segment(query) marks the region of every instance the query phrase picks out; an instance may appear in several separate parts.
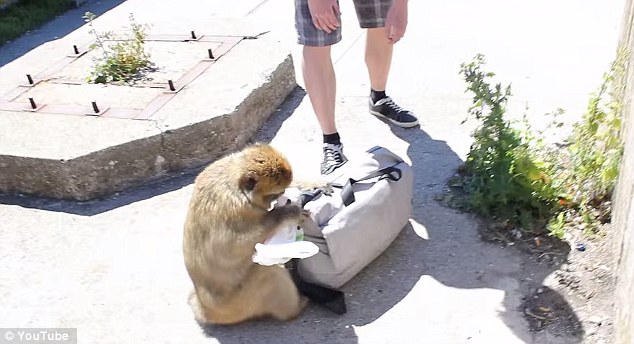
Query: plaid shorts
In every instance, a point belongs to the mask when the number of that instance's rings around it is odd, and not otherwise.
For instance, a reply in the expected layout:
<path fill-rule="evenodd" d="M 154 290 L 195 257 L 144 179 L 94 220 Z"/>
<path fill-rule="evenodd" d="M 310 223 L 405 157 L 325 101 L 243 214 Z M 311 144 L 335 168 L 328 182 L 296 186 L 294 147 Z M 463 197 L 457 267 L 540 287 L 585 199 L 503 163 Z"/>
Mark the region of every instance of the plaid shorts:
<path fill-rule="evenodd" d="M 341 41 L 342 35 L 342 28 L 338 27 L 336 30 L 329 33 L 318 29 L 313 24 L 308 5 L 308 0 L 295 0 L 295 26 L 298 37 L 298 42 L 300 45 L 315 46 L 327 46 L 332 45 Z M 392 0 L 353 0 L 359 24 L 361 28 L 378 28 L 384 26 L 388 11 L 392 4 Z"/>

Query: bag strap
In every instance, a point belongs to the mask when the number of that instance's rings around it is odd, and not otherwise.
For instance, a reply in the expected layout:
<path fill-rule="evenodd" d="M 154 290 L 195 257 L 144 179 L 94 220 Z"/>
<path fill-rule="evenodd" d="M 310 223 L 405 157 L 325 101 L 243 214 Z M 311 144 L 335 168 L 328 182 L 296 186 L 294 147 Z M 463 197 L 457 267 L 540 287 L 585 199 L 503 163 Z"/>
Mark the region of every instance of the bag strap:
<path fill-rule="evenodd" d="M 323 190 L 318 189 L 314 189 L 316 190 L 302 192 L 300 195 L 301 206 L 303 207 L 310 201 L 316 198 L 322 191 Z"/>
<path fill-rule="evenodd" d="M 299 275 L 298 268 L 299 258 L 294 258 L 285 264 L 286 269 L 290 272 L 291 277 L 299 292 L 315 303 L 333 312 L 338 315 L 342 315 L 346 313 L 347 309 L 345 301 L 345 296 L 342 291 L 317 284 L 311 283 L 306 281 Z"/>
<path fill-rule="evenodd" d="M 391 181 L 397 181 L 401 179 L 402 175 L 402 170 L 396 167 L 400 162 L 399 163 L 386 167 L 377 170 L 368 174 L 364 177 L 357 179 L 349 178 L 344 185 L 338 184 L 333 184 L 332 187 L 339 187 L 343 189 L 341 195 L 345 206 L 349 206 L 351 204 L 355 201 L 354 192 L 352 186 L 357 183 L 363 181 L 374 178 L 379 177 L 379 180 L 385 179 L 389 179 Z"/>
<path fill-rule="evenodd" d="M 392 165 L 376 170 L 358 179 L 348 178 L 345 184 L 333 183 L 330 186 L 342 189 L 341 195 L 344 205 L 348 206 L 355 201 L 354 192 L 352 186 L 356 183 L 374 178 L 379 177 L 379 180 L 386 179 L 393 181 L 397 181 L 401 179 L 402 175 L 402 171 L 396 166 L 402 163 L 402 161 Z M 308 192 L 304 192 L 300 195 L 302 208 L 307 203 L 317 197 L 322 191 L 319 189 Z"/>

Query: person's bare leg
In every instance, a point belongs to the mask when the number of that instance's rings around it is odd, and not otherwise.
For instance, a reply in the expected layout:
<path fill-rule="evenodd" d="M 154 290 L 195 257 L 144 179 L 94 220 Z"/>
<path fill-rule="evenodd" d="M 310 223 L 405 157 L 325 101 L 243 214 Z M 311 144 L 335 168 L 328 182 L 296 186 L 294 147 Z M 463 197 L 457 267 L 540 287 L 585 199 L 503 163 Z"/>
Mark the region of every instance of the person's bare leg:
<path fill-rule="evenodd" d="M 324 158 L 321 164 L 321 173 L 326 175 L 347 162 L 336 126 L 335 121 L 336 79 L 334 68 L 331 57 L 331 50 L 330 46 L 319 47 L 307 46 L 303 46 L 303 52 L 302 67 L 304 80 L 307 92 L 322 132 L 324 141 L 323 151 Z"/>
<path fill-rule="evenodd" d="M 366 40 L 365 60 L 369 75 L 370 83 L 372 90 L 379 91 L 385 91 L 391 66 L 393 51 L 393 46 L 388 39 L 384 28 L 373 28 L 367 29 Z"/>
<path fill-rule="evenodd" d="M 309 98 L 323 134 L 326 135 L 336 133 L 335 116 L 336 78 L 331 58 L 331 50 L 330 46 L 320 47 L 304 46 L 302 66 L 304 81 Z"/>
<path fill-rule="evenodd" d="M 393 51 L 393 46 L 388 39 L 385 27 L 367 29 L 365 59 L 371 86 L 370 95 L 370 113 L 381 118 L 386 119 L 392 123 L 401 127 L 409 128 L 418 125 L 418 120 L 412 112 L 404 109 L 397 105 L 385 92 L 391 67 Z"/>

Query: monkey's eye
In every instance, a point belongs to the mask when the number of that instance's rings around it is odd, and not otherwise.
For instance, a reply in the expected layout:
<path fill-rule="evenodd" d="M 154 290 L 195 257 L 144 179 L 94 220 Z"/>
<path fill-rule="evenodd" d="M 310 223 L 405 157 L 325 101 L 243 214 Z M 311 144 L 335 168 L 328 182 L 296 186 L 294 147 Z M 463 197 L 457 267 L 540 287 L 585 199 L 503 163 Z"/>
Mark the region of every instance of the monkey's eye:
<path fill-rule="evenodd" d="M 243 183 L 242 187 L 247 190 L 252 191 L 255 187 L 257 183 L 257 179 L 253 177 L 248 177 L 247 179 L 243 181 Z"/>

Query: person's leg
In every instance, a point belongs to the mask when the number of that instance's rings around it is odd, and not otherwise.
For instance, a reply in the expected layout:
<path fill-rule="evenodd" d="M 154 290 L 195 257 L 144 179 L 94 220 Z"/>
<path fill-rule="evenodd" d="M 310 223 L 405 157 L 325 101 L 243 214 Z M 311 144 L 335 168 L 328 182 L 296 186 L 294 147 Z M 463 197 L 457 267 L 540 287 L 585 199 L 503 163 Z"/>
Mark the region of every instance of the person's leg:
<path fill-rule="evenodd" d="M 392 98 L 385 93 L 392 62 L 393 50 L 394 45 L 389 42 L 385 26 L 385 21 L 392 0 L 355 0 L 355 6 L 361 27 L 366 29 L 366 40 L 365 61 L 371 85 L 369 104 L 371 114 L 388 120 L 396 125 L 403 127 L 412 127 L 418 125 L 418 121 L 412 112 L 406 110 L 397 105 Z"/>
<path fill-rule="evenodd" d="M 295 0 L 295 23 L 298 35 L 298 44 L 303 45 L 302 58 L 302 71 L 307 94 L 323 135 L 323 160 L 321 164 L 321 174 L 327 174 L 346 163 L 347 159 L 343 153 L 343 148 L 335 121 L 336 85 L 336 77 L 331 57 L 331 46 L 341 41 L 341 27 L 329 33 L 316 29 L 312 21 L 306 0 Z"/>
<path fill-rule="evenodd" d="M 367 67 L 370 81 L 371 91 L 375 91 L 372 93 L 385 92 L 391 65 L 393 52 L 393 46 L 388 40 L 385 32 L 385 28 L 368 28 L 366 34 L 365 62 Z M 380 98 L 372 100 L 376 101 L 380 99 Z"/>
<path fill-rule="evenodd" d="M 335 120 L 336 77 L 331 57 L 331 46 L 304 46 L 302 54 L 302 67 L 303 77 L 307 93 L 323 134 L 325 135 L 337 133 Z"/>

